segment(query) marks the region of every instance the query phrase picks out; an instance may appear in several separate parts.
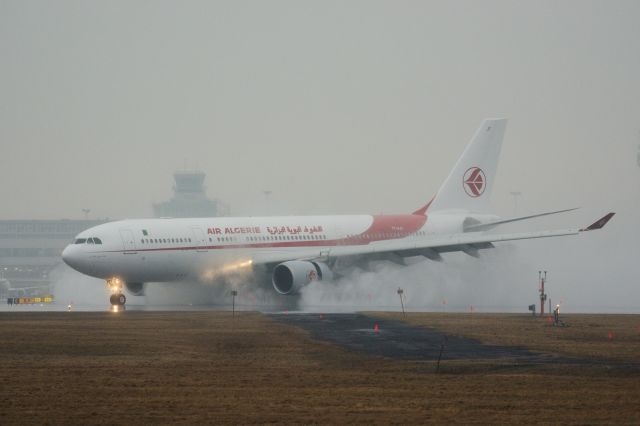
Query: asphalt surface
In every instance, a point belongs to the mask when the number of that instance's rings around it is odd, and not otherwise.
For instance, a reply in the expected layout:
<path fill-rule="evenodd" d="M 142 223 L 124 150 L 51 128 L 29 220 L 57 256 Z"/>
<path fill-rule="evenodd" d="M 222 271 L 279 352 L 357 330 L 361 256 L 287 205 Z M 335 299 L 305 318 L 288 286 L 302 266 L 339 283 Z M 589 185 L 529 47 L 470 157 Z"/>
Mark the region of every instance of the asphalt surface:
<path fill-rule="evenodd" d="M 362 314 L 271 314 L 274 319 L 291 325 L 298 326 L 310 332 L 313 338 L 328 341 L 350 350 L 394 359 L 421 360 L 433 361 L 438 359 L 442 350 L 441 360 L 470 360 L 512 358 L 517 360 L 542 362 L 549 361 L 554 357 L 531 352 L 524 348 L 516 347 L 487 345 L 473 339 L 448 335 L 437 330 L 410 325 L 400 321 L 378 319 Z M 379 328 L 375 330 L 376 323 Z"/>

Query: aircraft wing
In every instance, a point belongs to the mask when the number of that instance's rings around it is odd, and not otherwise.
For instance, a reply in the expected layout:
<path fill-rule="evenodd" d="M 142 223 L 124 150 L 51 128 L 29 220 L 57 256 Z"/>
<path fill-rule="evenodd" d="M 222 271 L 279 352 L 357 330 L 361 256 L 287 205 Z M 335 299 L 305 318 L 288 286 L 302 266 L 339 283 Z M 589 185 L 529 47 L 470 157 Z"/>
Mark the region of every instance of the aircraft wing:
<path fill-rule="evenodd" d="M 506 219 L 487 223 L 482 223 L 468 226 L 464 229 L 468 232 L 471 231 L 481 231 L 488 230 L 500 225 L 520 221 L 541 217 L 551 215 L 573 211 L 578 209 L 576 208 L 570 208 L 556 211 L 540 213 L 537 214 L 520 217 Z"/>
<path fill-rule="evenodd" d="M 391 253 L 405 257 L 421 255 L 438 261 L 439 253 L 460 251 L 476 257 L 479 249 L 493 248 L 493 243 L 518 240 L 543 238 L 573 235 L 602 228 L 613 217 L 614 213 L 610 213 L 587 227 L 527 232 L 499 234 L 494 234 L 482 232 L 468 232 L 436 237 L 429 239 L 413 241 L 405 241 L 401 240 L 385 242 L 379 245 L 372 244 L 368 246 L 339 246 L 332 249 L 329 256 L 365 255 L 375 253 Z"/>
<path fill-rule="evenodd" d="M 514 233 L 497 234 L 482 232 L 467 232 L 416 240 L 407 239 L 389 240 L 363 245 L 350 245 L 329 247 L 318 255 L 299 258 L 290 258 L 283 252 L 273 252 L 263 257 L 253 260 L 254 263 L 267 263 L 272 264 L 289 260 L 324 260 L 349 256 L 369 257 L 380 259 L 387 255 L 391 257 L 402 257 L 423 256 L 433 260 L 441 260 L 440 253 L 455 252 L 463 252 L 475 257 L 481 249 L 494 248 L 493 243 L 509 241 L 576 235 L 584 232 L 596 230 L 605 226 L 615 213 L 610 213 L 587 227 Z"/>

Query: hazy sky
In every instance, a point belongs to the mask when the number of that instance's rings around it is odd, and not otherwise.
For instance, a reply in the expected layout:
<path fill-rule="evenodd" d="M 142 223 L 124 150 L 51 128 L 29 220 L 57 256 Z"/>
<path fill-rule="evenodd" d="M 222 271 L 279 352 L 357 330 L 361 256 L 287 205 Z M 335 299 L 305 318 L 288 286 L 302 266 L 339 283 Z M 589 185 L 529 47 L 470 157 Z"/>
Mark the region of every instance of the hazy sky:
<path fill-rule="evenodd" d="M 636 159 L 640 137 L 640 2 L 636 1 L 281 1 L 0 1 L 0 218 L 81 218 L 81 208 L 92 208 L 91 216 L 116 218 L 150 216 L 152 203 L 170 198 L 173 172 L 186 166 L 207 172 L 208 194 L 228 202 L 234 215 L 394 212 L 410 212 L 431 198 L 483 118 L 502 115 L 510 118 L 493 196 L 497 213 L 513 214 L 512 190 L 521 190 L 519 213 L 578 206 L 585 209 L 556 223 L 585 224 L 612 209 L 620 213 L 603 233 L 553 243 L 533 242 L 524 249 L 532 271 L 522 271 L 523 276 L 537 276 L 537 267 L 552 269 L 557 287 L 593 295 L 614 280 L 619 285 L 610 292 L 613 306 L 634 306 L 640 295 L 636 279 L 640 171 Z M 265 206 L 264 189 L 273 191 L 271 206 Z"/>
<path fill-rule="evenodd" d="M 493 199 L 498 210 L 510 213 L 512 201 L 508 191 L 522 190 L 522 211 L 569 206 L 608 206 L 637 196 L 640 171 L 635 161 L 640 135 L 640 2 L 606 1 L 447 1 L 332 1 L 174 2 L 150 1 L 0 1 L 0 218 L 78 218 L 87 206 L 94 216 L 115 218 L 151 215 L 150 203 L 170 198 L 173 170 L 196 167 L 207 172 L 208 194 L 229 202 L 233 214 L 252 215 L 264 212 L 264 189 L 272 190 L 274 213 L 328 213 L 405 212 L 415 208 L 433 195 L 482 119 L 488 116 L 510 117 Z"/>

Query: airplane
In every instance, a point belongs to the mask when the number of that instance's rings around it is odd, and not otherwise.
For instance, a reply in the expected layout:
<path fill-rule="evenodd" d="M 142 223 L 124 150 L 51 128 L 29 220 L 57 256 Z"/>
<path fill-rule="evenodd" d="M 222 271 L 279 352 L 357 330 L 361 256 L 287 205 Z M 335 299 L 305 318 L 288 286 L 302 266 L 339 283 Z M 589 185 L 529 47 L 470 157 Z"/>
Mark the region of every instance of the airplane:
<path fill-rule="evenodd" d="M 420 208 L 409 214 L 371 215 L 183 218 L 164 218 L 122 220 L 99 225 L 83 231 L 63 250 L 62 257 L 65 263 L 74 269 L 89 276 L 105 279 L 111 293 L 110 302 L 115 307 L 126 305 L 125 287 L 132 295 L 144 295 L 146 283 L 165 282 L 205 281 L 246 269 L 261 266 L 270 276 L 273 289 L 281 295 L 296 295 L 312 281 L 332 281 L 340 264 L 384 259 L 402 263 L 409 257 L 422 256 L 425 260 L 441 261 L 443 253 L 462 252 L 475 257 L 483 250 L 493 248 L 496 242 L 574 235 L 602 228 L 615 214 L 609 213 L 588 227 L 500 234 L 487 232 L 500 225 L 575 210 L 567 209 L 505 219 L 490 213 L 489 197 L 492 190 L 507 119 L 485 119 L 480 126 L 435 196 Z"/>

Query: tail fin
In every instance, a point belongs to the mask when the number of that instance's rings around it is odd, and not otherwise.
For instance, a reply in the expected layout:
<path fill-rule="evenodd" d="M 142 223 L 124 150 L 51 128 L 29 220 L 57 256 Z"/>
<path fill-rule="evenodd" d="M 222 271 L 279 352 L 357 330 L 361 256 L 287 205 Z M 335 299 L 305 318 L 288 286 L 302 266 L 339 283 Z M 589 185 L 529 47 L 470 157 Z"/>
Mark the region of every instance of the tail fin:
<path fill-rule="evenodd" d="M 461 210 L 477 212 L 485 212 L 489 210 L 489 200 L 496 173 L 498 161 L 507 120 L 503 119 L 485 119 L 466 148 L 442 186 L 428 207 L 429 211 L 450 210 Z"/>

